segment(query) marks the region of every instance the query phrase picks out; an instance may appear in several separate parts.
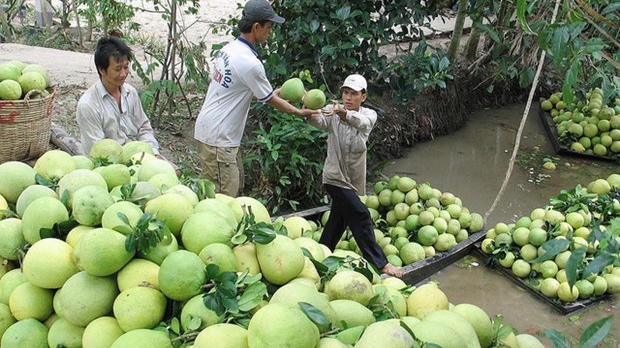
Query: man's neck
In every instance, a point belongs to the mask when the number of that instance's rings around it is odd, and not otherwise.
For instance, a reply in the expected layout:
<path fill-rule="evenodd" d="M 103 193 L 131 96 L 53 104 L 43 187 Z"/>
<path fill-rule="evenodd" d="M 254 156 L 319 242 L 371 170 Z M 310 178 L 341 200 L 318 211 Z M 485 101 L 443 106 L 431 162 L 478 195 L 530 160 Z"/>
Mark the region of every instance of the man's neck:
<path fill-rule="evenodd" d="M 241 33 L 240 37 L 244 39 L 250 43 L 255 49 L 257 45 L 257 42 L 253 35 L 250 33 Z"/>
<path fill-rule="evenodd" d="M 120 87 L 114 85 L 108 84 L 106 84 L 106 82 L 102 80 L 101 81 L 104 86 L 104 87 L 109 94 L 115 96 L 119 94 L 120 94 Z"/>

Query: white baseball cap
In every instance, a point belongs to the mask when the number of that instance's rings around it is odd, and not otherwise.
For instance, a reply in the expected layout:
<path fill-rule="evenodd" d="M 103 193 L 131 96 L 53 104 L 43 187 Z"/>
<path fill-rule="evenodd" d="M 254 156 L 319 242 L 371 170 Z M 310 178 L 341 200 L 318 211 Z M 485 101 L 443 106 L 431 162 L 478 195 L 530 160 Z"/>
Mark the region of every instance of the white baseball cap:
<path fill-rule="evenodd" d="M 346 87 L 350 88 L 356 91 L 366 90 L 367 88 L 367 84 L 366 80 L 362 75 L 358 74 L 352 74 L 347 77 L 344 82 L 341 88 Z"/>

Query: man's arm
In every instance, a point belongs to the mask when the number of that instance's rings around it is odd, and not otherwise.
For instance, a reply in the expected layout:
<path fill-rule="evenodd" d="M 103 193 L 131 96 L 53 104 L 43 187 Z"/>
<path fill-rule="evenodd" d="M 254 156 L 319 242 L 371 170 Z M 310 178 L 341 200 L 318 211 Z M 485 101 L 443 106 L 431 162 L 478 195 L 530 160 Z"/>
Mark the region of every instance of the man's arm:
<path fill-rule="evenodd" d="M 76 111 L 76 119 L 80 133 L 81 145 L 86 155 L 87 155 L 95 142 L 104 138 L 105 138 L 105 135 L 102 123 L 101 112 L 95 109 L 92 104 L 84 103 L 78 103 Z"/>
<path fill-rule="evenodd" d="M 296 115 L 302 117 L 308 117 L 319 112 L 316 110 L 304 109 L 300 109 L 294 106 L 284 99 L 280 97 L 278 91 L 276 91 L 271 99 L 269 99 L 266 103 L 272 107 L 278 110 L 289 114 Z"/>

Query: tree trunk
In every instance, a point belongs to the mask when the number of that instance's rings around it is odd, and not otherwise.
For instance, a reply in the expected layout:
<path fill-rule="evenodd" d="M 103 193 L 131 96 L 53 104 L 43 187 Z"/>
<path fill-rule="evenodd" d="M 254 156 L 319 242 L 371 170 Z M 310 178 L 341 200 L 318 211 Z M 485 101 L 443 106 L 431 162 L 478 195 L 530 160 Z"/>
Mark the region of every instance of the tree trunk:
<path fill-rule="evenodd" d="M 473 61 L 476 57 L 479 43 L 482 32 L 482 30 L 476 27 L 472 27 L 472 29 L 470 33 L 470 36 L 466 45 L 466 50 L 465 55 L 468 60 Z"/>
<path fill-rule="evenodd" d="M 4 9 L 4 0 L 0 0 L 0 24 L 2 25 L 2 29 L 4 34 L 4 42 L 10 42 L 12 41 L 12 37 L 8 23 L 7 16 Z"/>
<path fill-rule="evenodd" d="M 448 58 L 453 65 L 456 63 L 456 59 L 462 36 L 464 23 L 466 18 L 466 12 L 468 0 L 458 0 L 458 10 L 452 37 L 448 51 Z"/>

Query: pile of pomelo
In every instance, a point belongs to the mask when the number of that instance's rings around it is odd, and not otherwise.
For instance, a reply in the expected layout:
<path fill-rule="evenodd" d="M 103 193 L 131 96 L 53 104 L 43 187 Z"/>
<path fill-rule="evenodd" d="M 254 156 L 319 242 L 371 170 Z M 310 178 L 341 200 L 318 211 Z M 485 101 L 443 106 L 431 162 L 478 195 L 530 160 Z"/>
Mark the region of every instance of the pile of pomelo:
<path fill-rule="evenodd" d="M 511 270 L 515 276 L 521 278 L 531 287 L 551 299 L 566 303 L 597 298 L 604 294 L 616 294 L 620 292 L 620 268 L 609 262 L 609 256 L 617 253 L 620 240 L 620 174 L 612 174 L 606 179 L 598 179 L 591 182 L 585 187 L 578 186 L 569 191 L 563 191 L 559 196 L 552 199 L 547 207 L 534 209 L 529 216 L 520 217 L 513 223 L 500 222 L 487 231 L 485 238 L 481 244 L 481 250 L 492 257 L 500 266 Z M 578 273 L 571 288 L 569 280 L 571 270 Z M 605 268 L 605 262 L 609 263 Z"/>
<path fill-rule="evenodd" d="M 505 342 L 507 346 L 522 347 L 543 347 L 536 339 L 527 335 L 517 335 L 505 324 L 503 330 L 480 308 L 470 304 L 451 305 L 439 287 L 429 284 L 413 289 L 397 278 L 382 279 L 369 268 L 360 272 L 363 261 L 354 252 L 332 251 L 302 233 L 298 226 L 313 226 L 302 218 L 277 219 L 273 222 L 264 206 L 254 198 L 217 195 L 201 199 L 189 186 L 179 183 L 171 164 L 155 157 L 145 143 L 134 142 L 121 146 L 112 141 L 102 140 L 94 145 L 89 156 L 73 156 L 58 150 L 47 151 L 32 167 L 22 162 L 0 163 L 0 346 L 4 348 L 22 347 L 147 348 L 169 347 L 286 348 L 347 347 L 411 347 L 414 341 L 435 343 L 445 347 L 487 347 L 494 342 Z"/>
<path fill-rule="evenodd" d="M 18 60 L 12 61 L 0 64 L 0 100 L 16 100 L 23 99 L 30 91 L 34 91 L 39 95 L 45 97 L 50 93 L 46 90 L 50 85 L 50 77 L 46 69 L 42 66 L 38 64 L 26 64 Z M 32 93 L 30 97 L 36 97 Z"/>
<path fill-rule="evenodd" d="M 620 98 L 615 98 L 611 106 L 604 103 L 605 97 L 603 91 L 598 87 L 586 94 L 586 100 L 578 100 L 568 105 L 563 101 L 561 92 L 554 93 L 547 99 L 541 102 L 541 108 L 550 113 L 553 118 L 560 140 L 573 151 L 605 157 L 619 158 L 620 154 Z"/>
<path fill-rule="evenodd" d="M 375 237 L 377 242 L 382 248 L 387 257 L 389 262 L 399 267 L 417 262 L 450 251 L 456 244 L 467 240 L 471 234 L 481 231 L 484 225 L 483 217 L 477 213 L 470 212 L 468 208 L 464 206 L 460 198 L 449 192 L 443 192 L 427 183 L 417 184 L 414 179 L 404 176 L 394 175 L 387 181 L 379 181 L 374 184 L 374 193 L 360 197 L 369 210 L 375 224 Z M 361 252 L 352 234 L 347 231 L 338 244 L 337 249 L 354 251 L 359 255 Z M 330 212 L 326 212 L 322 218 L 323 225 L 327 220 Z M 317 241 L 320 236 L 320 229 L 312 235 Z"/>

